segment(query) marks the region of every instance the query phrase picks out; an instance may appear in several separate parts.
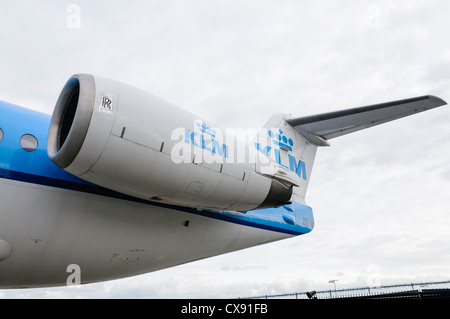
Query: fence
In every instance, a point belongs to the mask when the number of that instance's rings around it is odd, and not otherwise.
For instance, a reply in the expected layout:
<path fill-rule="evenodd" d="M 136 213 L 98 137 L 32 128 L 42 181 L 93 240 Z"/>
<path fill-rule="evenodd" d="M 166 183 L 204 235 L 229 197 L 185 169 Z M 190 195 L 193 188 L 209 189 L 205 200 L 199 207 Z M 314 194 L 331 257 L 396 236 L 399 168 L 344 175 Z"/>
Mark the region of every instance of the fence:
<path fill-rule="evenodd" d="M 450 281 L 440 281 L 438 282 L 433 282 L 411 283 L 405 284 L 387 285 L 375 287 L 364 287 L 344 289 L 333 289 L 317 291 L 310 291 L 290 293 L 283 294 L 265 295 L 244 298 L 246 299 L 272 299 L 276 298 L 285 299 L 332 299 L 349 298 L 370 299 L 393 298 L 411 298 L 415 299 L 430 298 L 450 298 Z"/>

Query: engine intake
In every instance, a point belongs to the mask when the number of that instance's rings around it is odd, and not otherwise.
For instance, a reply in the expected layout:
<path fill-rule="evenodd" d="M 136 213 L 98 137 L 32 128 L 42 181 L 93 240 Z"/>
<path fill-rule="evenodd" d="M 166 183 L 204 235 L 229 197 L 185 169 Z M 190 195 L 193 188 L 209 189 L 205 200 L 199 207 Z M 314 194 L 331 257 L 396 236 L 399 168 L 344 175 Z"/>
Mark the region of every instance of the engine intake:
<path fill-rule="evenodd" d="M 82 146 L 88 130 L 94 106 L 95 94 L 95 82 L 92 75 L 74 75 L 67 83 L 63 89 L 56 104 L 50 125 L 48 139 L 51 143 L 48 144 L 48 153 L 53 162 L 63 169 L 70 165 L 80 150 Z"/>

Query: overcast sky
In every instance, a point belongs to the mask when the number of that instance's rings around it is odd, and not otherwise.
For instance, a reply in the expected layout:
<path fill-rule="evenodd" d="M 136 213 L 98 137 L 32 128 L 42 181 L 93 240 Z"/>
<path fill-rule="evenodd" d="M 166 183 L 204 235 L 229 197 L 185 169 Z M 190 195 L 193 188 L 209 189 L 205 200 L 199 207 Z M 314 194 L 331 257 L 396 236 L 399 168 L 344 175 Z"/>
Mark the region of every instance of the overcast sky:
<path fill-rule="evenodd" d="M 0 2 L 0 99 L 51 114 L 60 90 L 73 73 L 90 73 L 104 76 L 137 86 L 224 127 L 261 127 L 273 113 L 281 112 L 301 116 L 431 94 L 450 101 L 450 44 L 448 40 L 450 1 L 274 1 L 211 0 L 205 1 L 29 1 Z M 330 148 L 319 148 L 306 200 L 314 209 L 315 229 L 310 234 L 132 278 L 74 288 L 65 288 L 0 291 L 0 297 L 15 298 L 43 297 L 58 298 L 230 298 L 333 288 L 328 280 L 337 279 L 337 288 L 422 281 L 450 280 L 450 108 L 443 107 L 333 140 Z"/>

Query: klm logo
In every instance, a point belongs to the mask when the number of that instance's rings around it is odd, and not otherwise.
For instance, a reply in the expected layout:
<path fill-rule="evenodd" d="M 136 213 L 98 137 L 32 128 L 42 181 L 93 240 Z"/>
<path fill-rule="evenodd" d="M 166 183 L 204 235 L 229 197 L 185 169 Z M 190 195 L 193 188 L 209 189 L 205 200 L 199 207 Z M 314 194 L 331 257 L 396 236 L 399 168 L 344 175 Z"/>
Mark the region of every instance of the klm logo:
<path fill-rule="evenodd" d="M 272 138 L 273 145 L 274 144 L 280 147 L 280 149 L 286 150 L 288 151 L 292 151 L 292 148 L 294 144 L 292 139 L 289 138 L 289 139 L 285 136 L 282 135 L 283 133 L 281 129 L 278 130 L 280 131 L 276 133 L 276 134 L 271 131 L 268 131 L 268 135 Z"/>
<path fill-rule="evenodd" d="M 280 165 L 294 172 L 301 178 L 304 180 L 307 180 L 306 171 L 306 167 L 305 163 L 301 160 L 297 160 L 293 155 L 289 154 L 293 150 L 294 144 L 293 140 L 283 135 L 284 132 L 280 128 L 278 131 L 274 132 L 269 129 L 268 134 L 272 141 L 272 145 L 277 146 L 275 147 L 267 145 L 263 147 L 260 143 L 255 143 L 254 145 L 256 149 L 268 157 L 273 159 Z M 288 151 L 287 159 L 282 156 L 281 150 Z"/>
<path fill-rule="evenodd" d="M 284 134 L 281 129 L 266 130 L 268 129 L 249 129 L 243 130 L 239 129 L 227 128 L 225 133 L 221 130 L 212 128 L 200 121 L 194 121 L 194 129 L 184 128 L 178 128 L 173 131 L 171 136 L 172 140 L 178 140 L 178 143 L 174 145 L 171 151 L 172 159 L 175 163 L 228 163 L 226 164 L 239 163 L 260 163 L 257 154 L 262 153 L 274 163 L 274 162 L 298 175 L 300 179 L 307 180 L 306 165 L 304 161 L 296 159 L 295 145 L 295 141 Z M 248 143 L 249 140 L 254 140 L 256 134 L 259 142 L 254 142 Z"/>
<path fill-rule="evenodd" d="M 216 140 L 216 130 L 212 129 L 205 124 L 201 122 L 195 122 L 196 127 L 193 132 L 189 129 L 185 129 L 184 140 L 186 144 L 191 144 L 194 146 L 218 155 L 227 158 L 229 153 L 227 145 L 222 143 L 218 140 Z"/>

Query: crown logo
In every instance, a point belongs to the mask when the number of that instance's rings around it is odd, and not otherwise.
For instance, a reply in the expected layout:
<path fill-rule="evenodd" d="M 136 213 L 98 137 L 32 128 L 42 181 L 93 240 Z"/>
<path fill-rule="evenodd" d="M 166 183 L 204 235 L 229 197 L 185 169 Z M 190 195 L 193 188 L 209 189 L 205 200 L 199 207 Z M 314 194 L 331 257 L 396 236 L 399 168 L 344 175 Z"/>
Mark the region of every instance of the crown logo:
<path fill-rule="evenodd" d="M 205 124 L 203 123 L 195 122 L 196 125 L 200 130 L 203 134 L 205 134 L 209 135 L 213 138 L 215 138 L 216 132 L 214 129 L 212 129 Z"/>
<path fill-rule="evenodd" d="M 280 128 L 277 133 L 271 132 L 273 131 L 268 131 L 268 135 L 274 140 L 272 140 L 273 144 L 277 145 L 282 149 L 288 151 L 292 151 L 292 148 L 294 144 L 293 140 L 283 135 L 283 132 Z"/>

